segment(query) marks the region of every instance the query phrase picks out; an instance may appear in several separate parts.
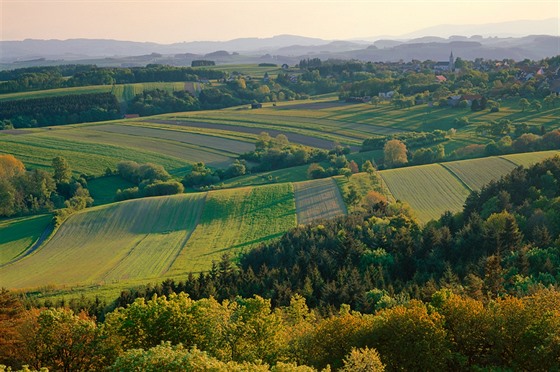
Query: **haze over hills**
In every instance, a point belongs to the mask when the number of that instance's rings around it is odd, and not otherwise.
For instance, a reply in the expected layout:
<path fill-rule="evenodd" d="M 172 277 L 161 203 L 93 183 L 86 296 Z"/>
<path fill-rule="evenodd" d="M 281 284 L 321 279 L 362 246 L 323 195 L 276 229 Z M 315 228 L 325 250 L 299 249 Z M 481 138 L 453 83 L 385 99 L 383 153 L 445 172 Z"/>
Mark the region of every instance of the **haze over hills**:
<path fill-rule="evenodd" d="M 540 59 L 560 54 L 559 18 L 552 18 L 540 21 L 520 21 L 479 25 L 440 25 L 398 37 L 373 37 L 362 40 L 328 40 L 292 35 L 280 35 L 268 38 L 243 38 L 226 41 L 200 41 L 165 44 L 98 39 L 43 40 L 31 39 L 20 41 L 0 41 L 0 62 L 4 63 L 3 68 L 18 68 L 25 60 L 28 66 L 36 59 L 42 64 L 57 64 L 80 61 L 80 63 L 95 63 L 101 66 L 131 66 L 149 63 L 165 63 L 173 65 L 189 65 L 193 59 L 205 58 L 214 60 L 218 63 L 250 63 L 261 62 L 296 63 L 302 58 L 316 57 L 321 58 L 357 59 L 369 61 L 392 61 L 418 59 L 445 59 L 452 49 L 457 56 L 466 59 L 482 58 L 495 59 L 511 58 L 515 60 L 530 59 Z M 521 33 L 533 36 L 510 37 Z M 225 51 L 228 53 L 210 54 L 217 51 Z"/>

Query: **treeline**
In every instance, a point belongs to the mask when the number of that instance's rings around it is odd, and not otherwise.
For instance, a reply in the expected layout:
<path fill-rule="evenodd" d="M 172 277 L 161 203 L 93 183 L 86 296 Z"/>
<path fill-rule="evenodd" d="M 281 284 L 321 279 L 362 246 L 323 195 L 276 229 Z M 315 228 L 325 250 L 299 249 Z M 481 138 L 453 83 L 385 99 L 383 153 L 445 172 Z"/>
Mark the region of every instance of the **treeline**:
<path fill-rule="evenodd" d="M 396 134 L 389 136 L 380 136 L 368 138 L 363 141 L 360 152 L 382 149 L 389 140 L 398 140 L 404 143 L 408 148 L 429 146 L 448 140 L 448 135 L 446 131 L 439 130 L 435 130 L 431 132 L 405 132 Z"/>
<path fill-rule="evenodd" d="M 0 121 L 7 121 L 16 128 L 21 128 L 56 125 L 85 122 L 110 120 L 115 119 L 120 117 L 119 111 L 120 111 L 119 103 L 114 95 L 110 93 L 92 93 L 88 94 L 82 94 L 48 97 L 31 99 L 13 100 L 0 102 Z"/>
<path fill-rule="evenodd" d="M 26 311 L 16 297 L 6 291 L 0 291 L 0 304 L 5 321 L 0 323 L 0 362 L 18 368 L 24 363 L 34 370 L 45 368 L 54 371 L 102 370 L 115 371 L 269 371 L 285 372 L 342 371 L 372 371 L 513 370 L 554 371 L 560 363 L 557 336 L 560 332 L 560 293 L 552 289 L 541 289 L 520 298 L 507 297 L 488 303 L 444 289 L 433 293 L 430 299 L 424 302 L 414 300 L 381 309 L 372 315 L 352 311 L 344 305 L 332 315 L 322 316 L 308 306 L 302 296 L 294 295 L 286 306 L 272 308 L 270 301 L 257 296 L 220 301 L 213 298 L 194 300 L 185 294 L 153 297 L 149 300 L 139 299 L 126 308 L 120 308 L 109 314 L 103 324 L 84 313 L 76 314 L 67 309 L 34 309 Z"/>
<path fill-rule="evenodd" d="M 178 67 L 154 64 L 150 64 L 145 67 L 120 68 L 116 67 L 101 68 L 94 65 L 71 65 L 25 68 L 0 72 L 0 93 L 7 93 L 36 90 L 95 85 L 104 85 L 155 82 L 197 81 L 202 78 L 209 79 L 219 79 L 224 77 L 224 73 L 216 70 L 202 69 L 195 69 L 188 67 Z"/>

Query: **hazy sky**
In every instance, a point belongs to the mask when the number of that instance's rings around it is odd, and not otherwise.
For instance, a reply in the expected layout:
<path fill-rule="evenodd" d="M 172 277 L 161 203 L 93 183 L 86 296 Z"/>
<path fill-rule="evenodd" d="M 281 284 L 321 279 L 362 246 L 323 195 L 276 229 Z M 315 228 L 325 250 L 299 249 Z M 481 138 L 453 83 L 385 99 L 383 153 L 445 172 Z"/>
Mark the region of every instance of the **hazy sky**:
<path fill-rule="evenodd" d="M 224 0 L 122 0 L 118 1 L 100 0 L 67 0 L 63 1 L 43 0 L 0 0 L 1 24 L 1 40 L 91 38 L 103 38 L 166 43 L 201 40 L 228 40 L 241 37 L 268 37 L 281 34 L 292 34 L 329 39 L 342 39 L 388 35 L 401 35 L 428 27 L 443 24 L 479 24 L 523 19 L 534 20 L 560 16 L 560 2 L 556 0 L 506 0 L 431 1 L 421 0 L 392 1 L 370 0 L 355 1 L 327 0 L 248 0 L 244 1 Z"/>

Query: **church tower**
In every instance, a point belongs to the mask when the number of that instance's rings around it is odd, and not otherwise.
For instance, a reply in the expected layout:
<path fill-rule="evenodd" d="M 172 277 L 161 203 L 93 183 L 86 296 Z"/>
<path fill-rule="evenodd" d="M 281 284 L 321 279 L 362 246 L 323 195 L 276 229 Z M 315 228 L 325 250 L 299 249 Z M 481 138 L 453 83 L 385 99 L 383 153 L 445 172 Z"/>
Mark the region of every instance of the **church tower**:
<path fill-rule="evenodd" d="M 454 72 L 455 68 L 454 63 L 454 58 L 452 50 L 449 58 L 449 70 L 450 72 Z"/>

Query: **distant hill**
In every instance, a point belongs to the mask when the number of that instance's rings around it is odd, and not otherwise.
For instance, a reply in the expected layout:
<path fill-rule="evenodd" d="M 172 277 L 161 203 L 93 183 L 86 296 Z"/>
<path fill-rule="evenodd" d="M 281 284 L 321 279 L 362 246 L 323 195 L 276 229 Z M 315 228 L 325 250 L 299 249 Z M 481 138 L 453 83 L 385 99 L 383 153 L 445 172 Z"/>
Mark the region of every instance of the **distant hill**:
<path fill-rule="evenodd" d="M 491 59 L 540 59 L 560 54 L 559 19 L 552 18 L 540 21 L 520 21 L 479 25 L 440 25 L 398 37 L 373 37 L 362 40 L 327 40 L 294 35 L 280 35 L 268 38 L 243 38 L 226 41 L 201 41 L 166 44 L 97 39 L 42 40 L 28 39 L 21 41 L 0 41 L 0 68 L 7 69 L 32 66 L 71 63 L 94 63 L 100 66 L 143 66 L 149 63 L 159 63 L 181 66 L 190 65 L 192 60 L 212 56 L 218 51 L 222 52 L 216 63 L 229 64 L 270 62 L 294 64 L 303 58 L 335 58 L 358 59 L 368 61 L 392 61 L 417 59 L 422 60 L 447 58 L 451 50 L 458 56 L 464 59 L 484 58 Z M 520 32 L 528 36 L 518 36 Z"/>

